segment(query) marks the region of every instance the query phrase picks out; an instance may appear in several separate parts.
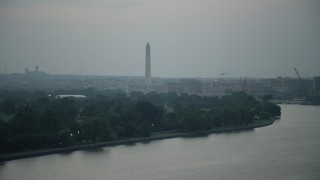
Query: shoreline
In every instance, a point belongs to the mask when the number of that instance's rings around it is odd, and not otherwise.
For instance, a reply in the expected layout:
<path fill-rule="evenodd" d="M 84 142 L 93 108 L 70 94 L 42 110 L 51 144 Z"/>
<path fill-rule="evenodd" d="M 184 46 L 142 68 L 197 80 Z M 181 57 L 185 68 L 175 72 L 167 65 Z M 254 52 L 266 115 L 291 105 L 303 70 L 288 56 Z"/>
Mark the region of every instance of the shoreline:
<path fill-rule="evenodd" d="M 61 153 L 67 153 L 75 151 L 92 149 L 110 146 L 122 145 L 127 144 L 132 144 L 140 142 L 146 142 L 158 140 L 169 139 L 183 137 L 201 136 L 215 133 L 219 133 L 235 131 L 244 130 L 248 130 L 261 127 L 268 126 L 274 123 L 275 119 L 276 118 L 272 118 L 272 119 L 262 123 L 245 126 L 225 128 L 208 130 L 206 131 L 188 132 L 182 133 L 170 134 L 166 135 L 164 134 L 160 136 L 154 136 L 142 138 L 132 138 L 123 140 L 119 140 L 108 142 L 104 142 L 93 144 L 78 145 L 64 148 L 55 148 L 44 150 L 36 150 L 34 151 L 17 153 L 0 155 L 0 162 L 2 162 L 19 159 L 28 158 L 46 155 Z"/>

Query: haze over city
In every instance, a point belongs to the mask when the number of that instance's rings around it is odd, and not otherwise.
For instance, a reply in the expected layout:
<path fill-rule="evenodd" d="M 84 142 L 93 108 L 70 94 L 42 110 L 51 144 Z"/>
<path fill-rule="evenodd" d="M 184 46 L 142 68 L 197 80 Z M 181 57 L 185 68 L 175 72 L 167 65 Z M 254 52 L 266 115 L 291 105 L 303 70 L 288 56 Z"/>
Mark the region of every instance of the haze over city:
<path fill-rule="evenodd" d="M 320 120 L 320 0 L 0 0 L 0 180 L 22 179 L 27 180 L 86 179 L 167 180 L 256 179 L 260 180 L 281 179 L 320 179 Z"/>
<path fill-rule="evenodd" d="M 231 77 L 247 76 L 258 77 L 295 76 L 293 66 L 300 70 L 302 76 L 318 76 L 320 64 L 320 5 L 317 0 L 245 0 L 241 1 L 235 0 L 161 0 L 101 0 L 83 1 L 59 0 L 55 1 L 41 0 L 2 0 L 0 4 L 0 61 L 1 65 L 0 74 L 5 72 L 4 64 L 8 73 L 23 73 L 26 67 L 32 68 L 37 65 L 44 71 L 51 74 L 121 75 L 128 76 L 144 76 L 145 46 L 148 41 L 151 46 L 151 55 L 152 77 L 218 77 L 220 72 L 229 72 Z"/>

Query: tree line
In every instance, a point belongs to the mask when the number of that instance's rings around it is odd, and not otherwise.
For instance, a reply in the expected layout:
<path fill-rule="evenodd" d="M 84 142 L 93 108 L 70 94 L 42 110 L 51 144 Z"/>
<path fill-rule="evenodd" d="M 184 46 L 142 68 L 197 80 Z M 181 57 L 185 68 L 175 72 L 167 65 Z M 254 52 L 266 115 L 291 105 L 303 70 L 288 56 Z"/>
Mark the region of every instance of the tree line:
<path fill-rule="evenodd" d="M 6 91 L 0 92 L 0 153 L 12 152 L 46 148 L 71 146 L 77 144 L 103 142 L 123 139 L 135 137 L 149 137 L 152 132 L 166 131 L 179 132 L 186 132 L 208 130 L 216 128 L 243 126 L 252 124 L 262 119 L 269 119 L 273 116 L 280 116 L 281 111 L 280 107 L 270 102 L 264 98 L 257 100 L 243 92 L 221 97 L 203 97 L 196 95 L 170 93 L 166 94 L 151 93 L 145 94 L 138 92 L 133 92 L 129 94 L 125 94 L 120 92 L 108 91 L 100 92 L 93 89 L 89 89 L 82 93 L 88 96 L 84 99 L 66 98 L 56 98 L 48 92 L 41 91 L 31 92 L 12 92 Z"/>

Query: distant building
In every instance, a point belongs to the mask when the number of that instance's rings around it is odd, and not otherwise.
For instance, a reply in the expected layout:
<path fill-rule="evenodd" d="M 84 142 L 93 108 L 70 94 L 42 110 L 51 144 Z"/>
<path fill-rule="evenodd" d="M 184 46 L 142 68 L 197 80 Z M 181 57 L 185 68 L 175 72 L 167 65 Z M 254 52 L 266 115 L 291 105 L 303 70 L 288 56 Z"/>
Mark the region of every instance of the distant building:
<path fill-rule="evenodd" d="M 197 80 L 191 79 L 181 79 L 180 82 L 182 86 L 183 90 L 183 92 L 191 94 L 201 94 L 202 92 L 202 82 Z"/>
<path fill-rule="evenodd" d="M 151 84 L 151 55 L 149 41 L 146 46 L 146 54 L 145 69 L 145 84 Z"/>
<path fill-rule="evenodd" d="M 45 72 L 39 71 L 39 66 L 35 66 L 35 70 L 34 71 L 30 71 L 29 68 L 25 68 L 25 74 L 28 75 L 39 75 L 43 74 L 41 75 L 45 74 Z"/>
<path fill-rule="evenodd" d="M 183 91 L 182 84 L 181 86 L 180 82 L 167 82 L 163 85 L 163 89 L 164 93 L 176 92 L 177 93 L 182 93 Z"/>
<path fill-rule="evenodd" d="M 194 79 L 182 79 L 178 81 L 180 82 L 166 82 L 164 85 L 164 92 L 166 93 L 173 92 L 180 93 L 197 94 L 202 94 L 202 82 Z"/>
<path fill-rule="evenodd" d="M 313 82 L 313 88 L 314 92 L 320 92 L 320 76 L 316 77 L 314 77 Z"/>

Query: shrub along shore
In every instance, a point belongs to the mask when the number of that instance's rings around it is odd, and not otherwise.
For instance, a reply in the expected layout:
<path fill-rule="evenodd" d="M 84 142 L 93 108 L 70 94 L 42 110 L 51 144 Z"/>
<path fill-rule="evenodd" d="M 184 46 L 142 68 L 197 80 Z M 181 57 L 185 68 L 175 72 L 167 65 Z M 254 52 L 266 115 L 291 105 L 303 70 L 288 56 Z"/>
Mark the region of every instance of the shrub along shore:
<path fill-rule="evenodd" d="M 132 138 L 121 140 L 117 140 L 113 141 L 96 143 L 92 144 L 76 145 L 70 147 L 60 148 L 55 148 L 39 150 L 26 152 L 17 153 L 13 153 L 0 155 L 0 162 L 2 162 L 11 160 L 27 158 L 46 155 L 61 153 L 67 153 L 75 151 L 84 150 L 94 149 L 103 147 L 121 145 L 128 144 L 132 144 L 140 142 L 147 142 L 157 140 L 169 139 L 173 138 L 186 137 L 205 136 L 214 133 L 220 133 L 238 131 L 243 131 L 261 127 L 268 126 L 274 123 L 275 119 L 274 117 L 269 120 L 262 120 L 251 125 L 223 128 L 218 128 L 210 130 L 191 132 L 167 132 L 157 133 L 149 137 L 137 138 Z"/>

